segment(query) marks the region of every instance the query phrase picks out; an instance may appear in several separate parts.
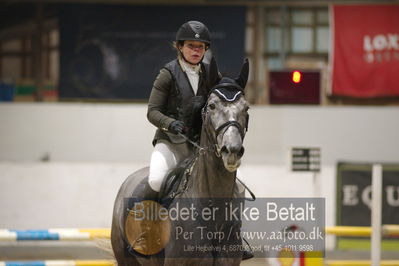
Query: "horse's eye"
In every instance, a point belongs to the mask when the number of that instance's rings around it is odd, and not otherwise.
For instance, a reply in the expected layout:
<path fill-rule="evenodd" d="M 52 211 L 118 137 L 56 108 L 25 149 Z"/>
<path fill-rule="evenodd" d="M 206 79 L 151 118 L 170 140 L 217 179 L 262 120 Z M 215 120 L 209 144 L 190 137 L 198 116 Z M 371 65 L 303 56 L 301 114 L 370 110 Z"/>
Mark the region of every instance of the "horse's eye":
<path fill-rule="evenodd" d="M 212 111 L 213 110 L 216 108 L 215 104 L 210 104 L 209 107 Z"/>

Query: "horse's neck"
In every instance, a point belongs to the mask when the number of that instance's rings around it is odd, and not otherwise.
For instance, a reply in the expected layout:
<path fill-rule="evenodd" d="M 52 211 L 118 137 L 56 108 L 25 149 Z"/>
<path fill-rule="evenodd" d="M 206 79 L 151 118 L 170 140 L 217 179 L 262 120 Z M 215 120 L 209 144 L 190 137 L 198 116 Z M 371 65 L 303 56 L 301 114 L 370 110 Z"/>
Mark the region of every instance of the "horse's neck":
<path fill-rule="evenodd" d="M 228 172 L 225 168 L 222 159 L 216 155 L 211 146 L 213 145 L 206 136 L 202 134 L 200 146 L 209 148 L 207 153 L 200 155 L 196 164 L 193 170 L 192 187 L 192 196 L 201 198 L 205 197 L 216 198 L 232 198 L 235 184 L 235 173 Z"/>

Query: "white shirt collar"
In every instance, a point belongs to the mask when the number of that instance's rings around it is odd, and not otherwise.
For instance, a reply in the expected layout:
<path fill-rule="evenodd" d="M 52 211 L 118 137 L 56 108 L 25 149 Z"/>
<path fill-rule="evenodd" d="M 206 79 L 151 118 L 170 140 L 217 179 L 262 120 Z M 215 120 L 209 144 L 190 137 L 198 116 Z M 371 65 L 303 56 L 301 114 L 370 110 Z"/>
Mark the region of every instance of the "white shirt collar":
<path fill-rule="evenodd" d="M 198 74 L 199 73 L 201 68 L 200 64 L 194 66 L 189 64 L 183 60 L 181 59 L 179 59 L 179 62 L 182 67 L 183 71 L 192 73 L 194 72 Z"/>

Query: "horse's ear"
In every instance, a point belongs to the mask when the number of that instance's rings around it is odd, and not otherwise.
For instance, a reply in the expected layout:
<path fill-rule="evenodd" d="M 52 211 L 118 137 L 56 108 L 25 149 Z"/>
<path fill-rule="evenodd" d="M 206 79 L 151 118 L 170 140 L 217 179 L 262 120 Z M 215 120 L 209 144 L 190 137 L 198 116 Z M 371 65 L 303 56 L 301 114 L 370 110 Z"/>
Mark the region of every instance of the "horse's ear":
<path fill-rule="evenodd" d="M 249 71 L 249 63 L 248 58 L 245 58 L 244 62 L 243 64 L 239 75 L 235 80 L 237 83 L 239 85 L 244 89 L 246 85 L 248 79 Z"/>
<path fill-rule="evenodd" d="M 209 75 L 208 82 L 209 88 L 210 88 L 216 85 L 216 84 L 220 79 L 218 68 L 215 58 L 212 56 L 209 66 Z"/>

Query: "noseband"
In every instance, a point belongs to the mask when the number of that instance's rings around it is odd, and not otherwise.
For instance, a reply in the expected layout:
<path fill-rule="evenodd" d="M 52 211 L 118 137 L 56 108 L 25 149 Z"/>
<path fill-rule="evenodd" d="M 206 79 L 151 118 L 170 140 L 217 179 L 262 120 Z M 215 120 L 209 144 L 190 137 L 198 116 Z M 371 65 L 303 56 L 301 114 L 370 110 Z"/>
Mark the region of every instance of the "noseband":
<path fill-rule="evenodd" d="M 244 132 L 243 126 L 242 128 L 241 124 L 234 120 L 232 120 L 224 123 L 215 130 L 216 138 L 217 138 L 221 131 L 226 128 L 226 131 L 228 127 L 232 126 L 236 127 L 239 131 L 242 139 L 244 139 L 244 138 L 247 128 Z"/>

